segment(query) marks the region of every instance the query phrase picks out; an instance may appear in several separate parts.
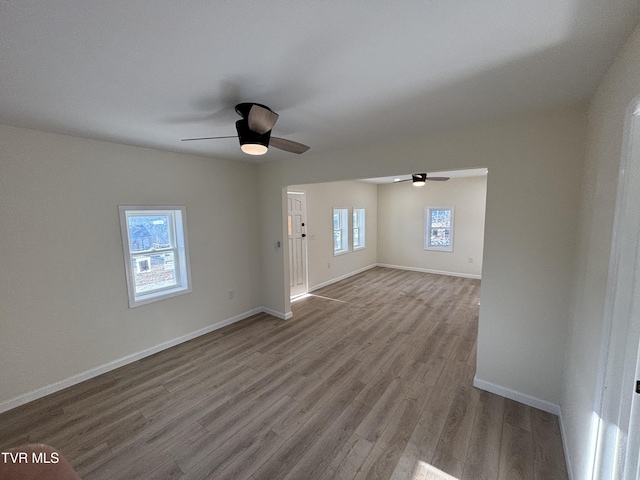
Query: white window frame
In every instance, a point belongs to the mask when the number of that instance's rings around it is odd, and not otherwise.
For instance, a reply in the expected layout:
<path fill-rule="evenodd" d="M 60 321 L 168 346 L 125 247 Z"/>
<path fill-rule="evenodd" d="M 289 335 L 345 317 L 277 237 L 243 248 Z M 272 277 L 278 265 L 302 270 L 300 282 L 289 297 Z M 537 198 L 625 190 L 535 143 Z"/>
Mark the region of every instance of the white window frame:
<path fill-rule="evenodd" d="M 363 249 L 366 247 L 366 208 L 353 208 L 352 219 L 353 219 L 352 226 L 353 229 L 352 234 L 352 240 L 353 250 L 355 251 Z M 356 236 L 355 232 L 357 228 L 358 232 L 358 244 L 356 244 Z"/>
<path fill-rule="evenodd" d="M 332 220 L 333 226 L 332 233 L 333 252 L 334 256 L 341 255 L 349 252 L 349 208 L 342 208 L 334 207 L 333 210 Z M 339 249 L 336 249 L 335 242 L 335 236 L 337 231 L 340 231 L 341 241 L 341 245 Z M 338 229 L 335 228 L 335 216 L 336 214 L 340 215 Z"/>
<path fill-rule="evenodd" d="M 127 286 L 129 301 L 129 307 L 132 308 L 171 297 L 192 292 L 186 217 L 186 208 L 182 206 L 140 206 L 120 205 L 119 210 Z M 144 259 L 136 258 L 147 253 L 152 254 L 158 252 L 173 252 L 174 271 L 176 278 L 176 284 L 168 287 L 159 288 L 146 292 L 136 293 L 135 283 L 134 260 L 137 267 L 145 263 Z M 153 216 L 155 215 L 168 216 L 171 223 L 170 228 L 172 240 L 170 246 L 158 248 L 152 247 L 148 250 L 132 252 L 130 246 L 129 218 L 135 216 Z"/>
<path fill-rule="evenodd" d="M 453 251 L 454 237 L 454 206 L 441 206 L 433 207 L 425 207 L 425 227 L 424 248 L 425 250 L 438 251 L 451 252 Z M 449 210 L 451 213 L 449 231 L 449 245 L 443 245 L 431 244 L 431 237 L 430 233 L 433 226 L 432 212 L 439 210 Z"/>

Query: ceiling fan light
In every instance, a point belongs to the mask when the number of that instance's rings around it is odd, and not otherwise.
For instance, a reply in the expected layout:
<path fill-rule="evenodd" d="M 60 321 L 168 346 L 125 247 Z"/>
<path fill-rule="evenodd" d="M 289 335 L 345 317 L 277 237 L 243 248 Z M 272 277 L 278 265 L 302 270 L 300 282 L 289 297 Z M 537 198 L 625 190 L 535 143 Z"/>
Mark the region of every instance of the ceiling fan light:
<path fill-rule="evenodd" d="M 413 182 L 413 186 L 420 187 L 420 186 L 424 186 L 426 182 L 421 180 L 417 181 L 414 180 Z"/>
<path fill-rule="evenodd" d="M 241 145 L 241 150 L 245 153 L 251 155 L 263 155 L 268 151 L 268 147 L 264 145 L 257 143 L 246 143 Z"/>
<path fill-rule="evenodd" d="M 263 134 L 253 131 L 248 127 L 248 123 L 246 119 L 241 119 L 236 122 L 236 128 L 241 149 L 245 153 L 251 155 L 262 155 L 266 153 L 268 149 L 271 131 L 269 131 Z"/>

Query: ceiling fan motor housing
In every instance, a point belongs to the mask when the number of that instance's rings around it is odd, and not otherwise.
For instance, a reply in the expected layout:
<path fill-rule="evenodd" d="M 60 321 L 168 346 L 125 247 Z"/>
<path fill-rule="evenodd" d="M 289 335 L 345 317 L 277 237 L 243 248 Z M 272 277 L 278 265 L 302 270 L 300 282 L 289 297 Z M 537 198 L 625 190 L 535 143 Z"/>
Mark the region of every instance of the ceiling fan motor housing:
<path fill-rule="evenodd" d="M 253 131 L 249 128 L 247 119 L 243 118 L 236 122 L 236 129 L 238 134 L 239 142 L 241 147 L 246 144 L 254 144 L 262 145 L 268 149 L 271 133 L 271 131 L 267 131 L 267 132 L 263 134 Z"/>

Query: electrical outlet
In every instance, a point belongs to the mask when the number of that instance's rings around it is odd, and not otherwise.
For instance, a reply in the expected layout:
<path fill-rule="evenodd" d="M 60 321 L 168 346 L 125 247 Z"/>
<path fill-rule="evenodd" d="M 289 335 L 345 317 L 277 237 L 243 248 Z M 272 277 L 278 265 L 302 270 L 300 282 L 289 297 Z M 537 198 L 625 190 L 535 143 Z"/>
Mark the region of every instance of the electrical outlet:
<path fill-rule="evenodd" d="M 468 260 L 469 263 L 473 263 L 473 258 L 471 257 L 469 257 Z"/>
<path fill-rule="evenodd" d="M 327 268 L 331 268 L 331 265 L 329 261 L 327 264 Z"/>
<path fill-rule="evenodd" d="M 230 299 L 234 299 L 235 297 L 235 292 L 234 290 L 230 290 L 229 292 L 228 290 L 228 298 Z"/>

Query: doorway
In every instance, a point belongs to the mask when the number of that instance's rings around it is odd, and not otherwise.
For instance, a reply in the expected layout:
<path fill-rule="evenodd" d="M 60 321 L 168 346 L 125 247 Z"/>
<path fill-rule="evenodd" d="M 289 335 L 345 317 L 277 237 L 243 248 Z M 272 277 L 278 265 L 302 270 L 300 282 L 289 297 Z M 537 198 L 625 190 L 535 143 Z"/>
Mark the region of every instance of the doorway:
<path fill-rule="evenodd" d="M 290 297 L 292 298 L 308 293 L 307 259 L 306 228 L 306 199 L 305 192 L 299 191 L 287 191 L 287 197 L 288 213 L 287 222 L 289 261 Z"/>

